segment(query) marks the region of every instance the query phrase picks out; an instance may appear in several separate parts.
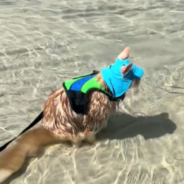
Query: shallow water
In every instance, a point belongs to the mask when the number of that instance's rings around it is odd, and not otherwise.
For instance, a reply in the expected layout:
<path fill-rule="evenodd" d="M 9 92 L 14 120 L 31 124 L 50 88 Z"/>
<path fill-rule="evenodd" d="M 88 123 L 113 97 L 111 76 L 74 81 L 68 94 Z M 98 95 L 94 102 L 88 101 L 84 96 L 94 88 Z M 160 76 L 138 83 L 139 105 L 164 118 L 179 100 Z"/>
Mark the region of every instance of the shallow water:
<path fill-rule="evenodd" d="M 183 54 L 184 32 L 184 2 L 180 0 L 170 1 L 147 0 L 135 1 L 129 1 L 111 0 L 107 1 L 99 0 L 91 1 L 87 0 L 71 1 L 48 0 L 6 1 L 1 0 L 0 5 L 0 41 L 0 145 L 14 137 L 35 118 L 42 109 L 45 101 L 52 90 L 61 86 L 64 80 L 74 76 L 90 72 L 94 69 L 99 69 L 113 63 L 117 55 L 128 45 L 131 49 L 130 60 L 144 68 L 145 72 L 139 93 L 135 96 L 129 96 L 121 105 L 123 114 L 110 119 L 107 129 L 99 134 L 97 146 L 85 147 L 78 149 L 62 146 L 50 148 L 44 156 L 31 162 L 26 171 L 18 177 L 11 179 L 5 183 L 18 184 L 60 184 L 87 184 L 95 183 L 103 184 L 184 184 L 184 157 L 183 153 L 184 147 L 183 103 L 184 97 L 184 59 Z"/>

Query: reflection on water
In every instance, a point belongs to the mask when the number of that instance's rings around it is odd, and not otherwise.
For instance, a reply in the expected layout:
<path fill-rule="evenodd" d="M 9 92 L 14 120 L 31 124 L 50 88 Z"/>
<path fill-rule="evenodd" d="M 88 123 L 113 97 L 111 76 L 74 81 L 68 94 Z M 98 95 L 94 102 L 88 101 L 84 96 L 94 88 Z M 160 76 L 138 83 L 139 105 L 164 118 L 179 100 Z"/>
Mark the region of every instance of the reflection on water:
<path fill-rule="evenodd" d="M 76 2 L 69 0 L 65 1 L 51 0 L 46 1 L 36 0 L 29 1 L 24 0 L 10 1 L 0 1 L 0 27 L 1 31 L 0 54 L 0 141 L 1 145 L 16 135 L 33 120 L 42 109 L 44 103 L 51 91 L 61 86 L 63 81 L 74 76 L 89 72 L 94 69 L 99 69 L 112 63 L 117 55 L 126 46 L 130 46 L 131 50 L 130 60 L 146 69 L 139 93 L 135 96 L 130 93 L 127 99 L 121 104 L 123 114 L 110 118 L 107 129 L 98 135 L 98 144 L 93 147 L 86 146 L 80 149 L 76 149 L 65 146 L 60 146 L 55 149 L 49 148 L 50 152 L 32 162 L 25 172 L 20 172 L 7 182 L 13 184 L 18 183 L 37 184 L 58 183 L 95 183 L 104 184 L 118 183 L 133 184 L 158 184 L 162 183 L 173 184 L 182 184 L 184 179 L 183 172 L 184 166 L 183 161 L 183 115 L 183 101 L 184 97 L 183 74 L 184 65 L 183 58 L 183 31 L 184 21 L 183 17 L 184 5 L 182 1 L 123 1 L 81 0 Z"/>

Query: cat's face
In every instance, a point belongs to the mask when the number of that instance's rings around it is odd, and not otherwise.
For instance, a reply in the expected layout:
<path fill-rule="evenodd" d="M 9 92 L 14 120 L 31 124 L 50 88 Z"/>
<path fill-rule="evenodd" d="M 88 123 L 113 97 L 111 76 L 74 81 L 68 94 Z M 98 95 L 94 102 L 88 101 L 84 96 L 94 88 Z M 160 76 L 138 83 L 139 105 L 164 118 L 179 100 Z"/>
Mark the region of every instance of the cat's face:
<path fill-rule="evenodd" d="M 117 58 L 121 59 L 122 60 L 128 59 L 130 54 L 130 48 L 126 47 L 128 48 L 126 48 L 119 54 Z M 141 78 L 136 78 L 138 79 L 133 79 L 131 84 L 129 88 L 134 88 L 137 92 L 137 90 L 139 87 L 141 82 Z M 121 72 L 124 77 L 131 69 L 132 69 L 133 65 L 131 62 L 130 64 L 126 66 L 122 66 L 121 68 Z M 122 98 L 124 98 L 123 96 Z"/>

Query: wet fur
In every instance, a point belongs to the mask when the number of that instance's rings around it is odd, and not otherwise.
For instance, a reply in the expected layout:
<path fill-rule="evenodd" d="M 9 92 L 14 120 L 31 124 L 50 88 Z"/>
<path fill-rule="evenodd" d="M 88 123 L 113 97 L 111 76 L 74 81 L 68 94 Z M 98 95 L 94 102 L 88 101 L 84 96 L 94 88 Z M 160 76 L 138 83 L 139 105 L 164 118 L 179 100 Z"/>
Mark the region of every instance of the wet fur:
<path fill-rule="evenodd" d="M 88 100 L 87 115 L 77 114 L 72 110 L 69 104 L 69 101 L 66 95 L 64 88 L 54 91 L 50 96 L 48 100 L 45 105 L 43 122 L 42 123 L 45 128 L 50 130 L 56 134 L 65 141 L 70 141 L 76 145 L 80 145 L 82 141 L 86 140 L 87 142 L 92 143 L 95 141 L 95 134 L 99 132 L 101 129 L 106 127 L 107 121 L 110 115 L 115 112 L 117 108 L 119 103 L 115 102 L 109 101 L 108 97 L 102 93 L 98 92 L 94 92 L 89 95 Z M 105 86 L 106 89 L 108 89 L 105 83 L 102 78 L 101 73 L 96 76 L 99 83 L 100 81 L 101 86 Z"/>
<path fill-rule="evenodd" d="M 21 168 L 27 157 L 29 157 L 36 156 L 39 151 L 46 146 L 59 143 L 61 141 L 50 131 L 49 131 L 41 126 L 35 128 L 30 130 L 23 134 L 10 144 L 5 150 L 0 153 L 0 183 L 7 179 L 8 177 Z"/>
<path fill-rule="evenodd" d="M 64 88 L 62 87 L 51 94 L 45 104 L 44 109 L 44 115 L 41 126 L 37 128 L 30 130 L 23 134 L 10 144 L 4 151 L 0 153 L 0 183 L 7 179 L 8 177 L 21 168 L 26 158 L 30 156 L 35 156 L 38 151 L 46 146 L 54 144 L 61 143 L 64 141 L 69 141 L 75 145 L 80 146 L 83 140 L 91 144 L 95 143 L 95 134 L 99 132 L 102 129 L 106 127 L 108 118 L 112 114 L 117 111 L 120 102 L 109 101 L 108 97 L 102 93 L 98 92 L 93 92 L 89 95 L 88 100 L 87 115 L 77 114 L 71 109 L 68 99 L 65 92 Z M 100 84 L 105 87 L 107 91 L 109 90 L 102 78 L 101 73 L 96 76 Z"/>

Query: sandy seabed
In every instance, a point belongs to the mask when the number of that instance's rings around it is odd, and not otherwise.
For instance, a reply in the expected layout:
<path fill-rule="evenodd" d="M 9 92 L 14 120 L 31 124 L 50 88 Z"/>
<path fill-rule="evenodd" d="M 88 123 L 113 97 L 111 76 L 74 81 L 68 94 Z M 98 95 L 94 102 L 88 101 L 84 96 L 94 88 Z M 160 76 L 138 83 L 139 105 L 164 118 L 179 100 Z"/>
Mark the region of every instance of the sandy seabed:
<path fill-rule="evenodd" d="M 95 184 L 184 184 L 184 132 L 184 109 L 184 59 L 183 54 L 184 46 L 184 1 L 178 0 L 173 1 L 143 0 L 138 1 L 102 0 L 91 1 L 87 0 L 74 1 L 70 0 L 61 1 L 57 0 L 26 0 L 6 1 L 0 0 L 0 7 L 0 120 L 0 146 L 15 136 L 22 130 L 40 113 L 47 98 L 51 91 L 60 87 L 63 81 L 72 77 L 87 73 L 94 69 L 99 69 L 113 63 L 116 57 L 126 45 L 131 47 L 130 61 L 144 67 L 145 73 L 138 95 L 129 95 L 121 105 L 122 113 L 109 119 L 107 128 L 98 135 L 98 143 L 94 146 L 86 146 L 79 149 L 69 147 L 62 145 L 49 148 L 43 156 L 32 161 L 27 168 L 25 172 L 21 171 L 5 182 L 9 184 Z"/>

